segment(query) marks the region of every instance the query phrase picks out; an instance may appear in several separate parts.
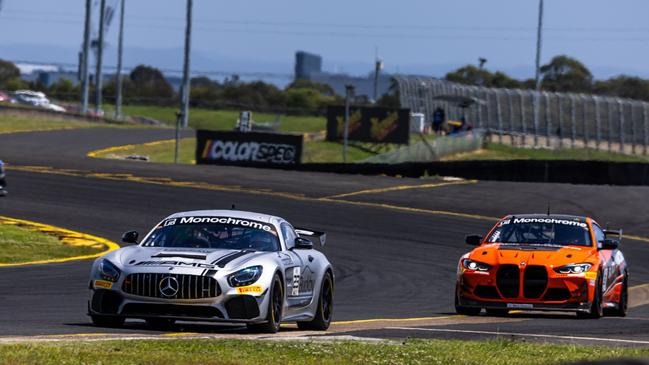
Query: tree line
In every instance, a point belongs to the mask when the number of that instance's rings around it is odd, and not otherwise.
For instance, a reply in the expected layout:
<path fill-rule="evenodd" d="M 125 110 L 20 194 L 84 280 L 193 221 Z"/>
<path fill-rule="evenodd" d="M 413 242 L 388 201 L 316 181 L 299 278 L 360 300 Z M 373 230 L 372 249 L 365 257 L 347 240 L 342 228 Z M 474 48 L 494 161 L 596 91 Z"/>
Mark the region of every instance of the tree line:
<path fill-rule="evenodd" d="M 540 68 L 541 86 L 542 91 L 593 94 L 626 98 L 649 101 L 649 80 L 627 75 L 621 75 L 604 80 L 595 80 L 590 70 L 580 61 L 565 55 L 558 55 Z M 449 81 L 470 85 L 501 88 L 524 89 L 535 89 L 535 79 L 519 80 L 499 71 L 494 72 L 472 65 L 466 65 L 446 74 L 445 79 Z"/>

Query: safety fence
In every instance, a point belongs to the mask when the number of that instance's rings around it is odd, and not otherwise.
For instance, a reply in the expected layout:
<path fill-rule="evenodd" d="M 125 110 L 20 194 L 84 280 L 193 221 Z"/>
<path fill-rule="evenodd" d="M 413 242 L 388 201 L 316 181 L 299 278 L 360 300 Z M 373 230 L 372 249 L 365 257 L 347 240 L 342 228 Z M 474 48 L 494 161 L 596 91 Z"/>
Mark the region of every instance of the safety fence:
<path fill-rule="evenodd" d="M 430 121 L 436 108 L 443 108 L 447 119 L 465 119 L 467 123 L 475 127 L 484 129 L 497 135 L 498 140 L 509 138 L 525 145 L 546 146 L 605 149 L 630 154 L 649 154 L 649 103 L 630 99 L 581 94 L 545 92 L 536 92 L 532 90 L 504 89 L 462 85 L 430 77 L 396 76 L 395 80 L 399 91 L 401 106 L 423 114 Z M 469 106 L 461 107 L 458 102 L 448 101 L 448 96 L 461 97 L 471 101 Z"/>

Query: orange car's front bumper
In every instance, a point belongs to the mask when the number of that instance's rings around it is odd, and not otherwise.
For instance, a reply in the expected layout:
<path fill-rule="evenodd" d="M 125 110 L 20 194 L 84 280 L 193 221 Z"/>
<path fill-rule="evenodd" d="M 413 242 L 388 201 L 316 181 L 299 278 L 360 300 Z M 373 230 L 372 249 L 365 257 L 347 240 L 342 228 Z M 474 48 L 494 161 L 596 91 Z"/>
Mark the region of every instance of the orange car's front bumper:
<path fill-rule="evenodd" d="M 595 292 L 596 280 L 592 273 L 567 275 L 559 274 L 548 268 L 544 270 L 537 266 L 535 276 L 526 274 L 525 268 L 514 271 L 508 276 L 504 277 L 498 273 L 498 266 L 487 272 L 468 270 L 461 270 L 458 277 L 457 288 L 458 301 L 461 306 L 472 307 L 503 309 L 552 310 L 579 310 L 588 311 Z"/>

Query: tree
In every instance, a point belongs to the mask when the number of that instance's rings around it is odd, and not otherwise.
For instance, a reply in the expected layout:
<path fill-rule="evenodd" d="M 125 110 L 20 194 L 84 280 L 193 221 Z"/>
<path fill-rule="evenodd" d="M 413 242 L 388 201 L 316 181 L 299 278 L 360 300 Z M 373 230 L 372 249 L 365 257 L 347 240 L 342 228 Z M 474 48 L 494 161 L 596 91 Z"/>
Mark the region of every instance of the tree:
<path fill-rule="evenodd" d="M 593 89 L 594 93 L 599 94 L 649 101 L 649 80 L 645 80 L 638 77 L 627 76 L 625 75 L 621 75 L 604 81 L 598 81 L 594 83 Z"/>
<path fill-rule="evenodd" d="M 446 80 L 463 84 L 479 86 L 505 88 L 521 88 L 521 82 L 512 78 L 500 71 L 493 73 L 487 70 L 471 65 L 467 65 L 448 73 L 445 78 Z"/>
<path fill-rule="evenodd" d="M 0 87 L 6 88 L 8 83 L 20 77 L 20 71 L 11 61 L 0 60 Z"/>
<path fill-rule="evenodd" d="M 335 90 L 331 86 L 327 84 L 320 83 L 309 80 L 304 79 L 300 79 L 294 81 L 286 87 L 286 90 L 291 89 L 313 89 L 317 91 L 321 94 L 327 96 L 336 96 Z"/>
<path fill-rule="evenodd" d="M 542 88 L 545 90 L 559 92 L 590 92 L 592 88 L 593 78 L 592 74 L 584 64 L 573 58 L 563 55 L 556 56 L 547 64 L 543 65 L 540 69 L 542 80 Z"/>
<path fill-rule="evenodd" d="M 134 69 L 132 70 L 129 76 L 130 82 L 126 88 L 126 95 L 133 97 L 160 98 L 170 98 L 174 96 L 174 91 L 171 85 L 167 81 L 160 70 L 156 68 L 144 65 L 139 65 Z"/>

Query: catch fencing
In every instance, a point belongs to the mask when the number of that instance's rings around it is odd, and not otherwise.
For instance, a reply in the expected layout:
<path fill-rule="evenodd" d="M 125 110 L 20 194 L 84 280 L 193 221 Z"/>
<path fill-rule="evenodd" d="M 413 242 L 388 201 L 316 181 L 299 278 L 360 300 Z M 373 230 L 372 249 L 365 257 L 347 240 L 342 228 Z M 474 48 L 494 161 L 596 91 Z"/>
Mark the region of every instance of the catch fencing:
<path fill-rule="evenodd" d="M 553 147 L 590 148 L 620 152 L 628 154 L 649 154 L 649 103 L 630 99 L 571 93 L 537 92 L 530 90 L 508 89 L 468 86 L 428 77 L 395 76 L 400 97 L 401 107 L 408 108 L 414 113 L 424 113 L 427 120 L 431 120 L 435 109 L 440 107 L 446 112 L 446 119 L 460 120 L 463 116 L 468 124 L 486 130 L 500 142 L 509 142 L 516 144 Z M 461 96 L 475 99 L 476 103 L 466 108 L 461 108 L 455 103 L 438 99 L 442 96 Z M 535 111 L 535 103 L 538 107 Z"/>

